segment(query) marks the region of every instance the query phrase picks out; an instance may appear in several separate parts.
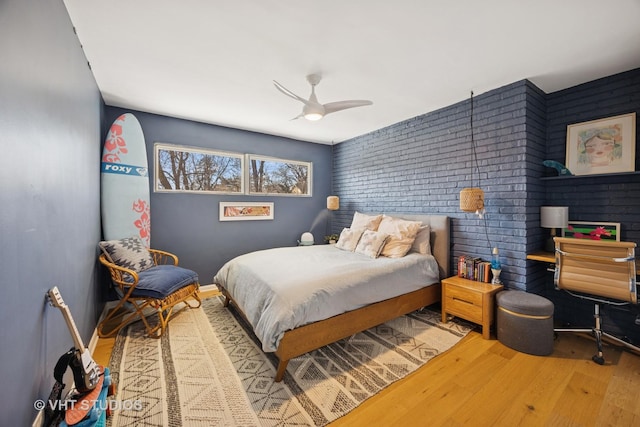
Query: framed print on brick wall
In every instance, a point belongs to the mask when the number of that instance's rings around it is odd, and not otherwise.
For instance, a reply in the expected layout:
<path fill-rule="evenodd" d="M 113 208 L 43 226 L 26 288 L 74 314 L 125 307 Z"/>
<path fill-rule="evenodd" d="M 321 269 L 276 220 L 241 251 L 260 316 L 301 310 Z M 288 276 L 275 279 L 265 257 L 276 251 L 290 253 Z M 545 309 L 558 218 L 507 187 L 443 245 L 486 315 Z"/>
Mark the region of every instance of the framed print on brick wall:
<path fill-rule="evenodd" d="M 633 113 L 571 125 L 567 126 L 566 153 L 566 167 L 575 175 L 590 175 L 629 172 L 635 171 L 635 149 L 636 143 L 635 120 L 637 115 Z"/>

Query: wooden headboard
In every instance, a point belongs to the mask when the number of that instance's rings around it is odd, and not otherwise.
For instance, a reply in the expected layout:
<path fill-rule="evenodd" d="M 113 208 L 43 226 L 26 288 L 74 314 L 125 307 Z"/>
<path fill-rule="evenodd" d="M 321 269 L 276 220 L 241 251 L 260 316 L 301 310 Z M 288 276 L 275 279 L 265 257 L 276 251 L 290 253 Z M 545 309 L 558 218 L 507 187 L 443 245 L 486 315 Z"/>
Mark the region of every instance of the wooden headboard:
<path fill-rule="evenodd" d="M 440 268 L 440 280 L 450 276 L 450 217 L 442 215 L 416 214 L 406 214 L 393 212 L 386 215 L 413 221 L 420 221 L 425 225 L 431 226 L 431 242 L 432 252 Z"/>

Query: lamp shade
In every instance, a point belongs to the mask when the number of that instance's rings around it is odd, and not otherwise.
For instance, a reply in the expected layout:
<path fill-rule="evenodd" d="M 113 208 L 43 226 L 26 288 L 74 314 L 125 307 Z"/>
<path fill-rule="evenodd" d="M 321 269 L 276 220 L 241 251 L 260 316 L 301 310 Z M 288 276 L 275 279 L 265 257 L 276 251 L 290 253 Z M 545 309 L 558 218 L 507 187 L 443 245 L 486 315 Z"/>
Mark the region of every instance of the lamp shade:
<path fill-rule="evenodd" d="M 475 187 L 471 187 L 469 188 L 465 188 L 460 191 L 460 210 L 467 212 L 475 212 L 480 211 L 484 209 L 484 193 L 482 189 Z"/>
<path fill-rule="evenodd" d="M 337 196 L 331 196 L 327 197 L 327 209 L 330 210 L 338 210 L 339 208 L 339 197 Z"/>
<path fill-rule="evenodd" d="M 568 226 L 568 222 L 569 208 L 565 206 L 542 206 L 540 209 L 540 222 L 542 228 L 565 228 Z"/>

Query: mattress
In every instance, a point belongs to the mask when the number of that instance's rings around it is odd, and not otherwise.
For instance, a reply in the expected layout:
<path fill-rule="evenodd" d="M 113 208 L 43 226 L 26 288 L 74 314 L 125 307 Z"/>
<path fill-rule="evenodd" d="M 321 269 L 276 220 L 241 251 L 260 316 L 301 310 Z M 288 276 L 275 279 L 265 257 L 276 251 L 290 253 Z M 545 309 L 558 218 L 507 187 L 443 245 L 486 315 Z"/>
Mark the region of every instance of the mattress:
<path fill-rule="evenodd" d="M 374 259 L 362 254 L 340 250 L 332 245 L 285 247 L 258 251 L 239 256 L 226 263 L 214 277 L 213 283 L 223 288 L 243 312 L 262 344 L 263 351 L 272 352 L 276 350 L 283 335 L 288 330 L 423 288 L 439 281 L 438 264 L 433 256 L 411 252 L 402 258 L 391 258 L 381 257 Z"/>

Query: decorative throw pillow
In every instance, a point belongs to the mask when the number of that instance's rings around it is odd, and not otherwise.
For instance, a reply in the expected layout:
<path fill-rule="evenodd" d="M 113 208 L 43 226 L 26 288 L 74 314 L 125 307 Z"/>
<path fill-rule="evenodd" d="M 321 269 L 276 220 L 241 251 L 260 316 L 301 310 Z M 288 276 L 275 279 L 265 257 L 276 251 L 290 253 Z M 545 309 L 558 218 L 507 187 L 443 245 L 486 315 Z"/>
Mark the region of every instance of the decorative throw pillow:
<path fill-rule="evenodd" d="M 412 251 L 417 252 L 421 254 L 432 255 L 430 240 L 430 236 L 431 230 L 429 225 L 424 225 L 420 227 L 411 248 Z"/>
<path fill-rule="evenodd" d="M 374 231 L 377 231 L 379 225 L 384 215 L 369 215 L 360 213 L 356 211 L 353 218 L 350 228 L 353 229 L 366 229 Z"/>
<path fill-rule="evenodd" d="M 390 235 L 386 243 L 382 250 L 381 255 L 392 258 L 399 258 L 405 256 L 412 246 L 418 231 L 422 224 L 420 221 L 409 221 L 384 215 L 382 220 L 378 228 L 379 232 Z"/>
<path fill-rule="evenodd" d="M 127 268 L 139 273 L 155 265 L 151 254 L 148 249 L 139 237 L 136 236 L 117 240 L 103 241 L 99 243 L 100 248 L 110 262 L 122 267 Z"/>
<path fill-rule="evenodd" d="M 380 254 L 385 243 L 388 237 L 388 235 L 382 233 L 369 230 L 365 230 L 360 239 L 356 247 L 355 252 L 364 254 L 372 258 L 377 258 Z"/>
<path fill-rule="evenodd" d="M 344 228 L 341 233 L 335 247 L 344 250 L 353 252 L 355 249 L 364 231 L 363 229 L 356 229 Z"/>

